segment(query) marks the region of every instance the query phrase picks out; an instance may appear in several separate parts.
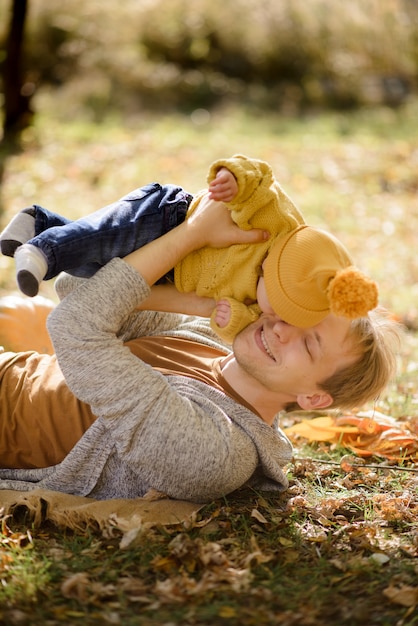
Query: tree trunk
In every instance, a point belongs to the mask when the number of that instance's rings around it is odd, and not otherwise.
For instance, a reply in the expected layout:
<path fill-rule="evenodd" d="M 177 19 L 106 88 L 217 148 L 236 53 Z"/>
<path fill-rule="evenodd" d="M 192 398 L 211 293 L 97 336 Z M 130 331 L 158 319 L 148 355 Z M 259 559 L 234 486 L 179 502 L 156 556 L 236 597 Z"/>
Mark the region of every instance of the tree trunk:
<path fill-rule="evenodd" d="M 13 0 L 11 16 L 6 48 L 6 57 L 3 72 L 4 94 L 4 109 L 3 136 L 4 140 L 18 140 L 22 130 L 30 124 L 32 117 L 30 102 L 31 94 L 25 92 L 22 68 L 24 30 L 28 4 L 28 0 Z"/>

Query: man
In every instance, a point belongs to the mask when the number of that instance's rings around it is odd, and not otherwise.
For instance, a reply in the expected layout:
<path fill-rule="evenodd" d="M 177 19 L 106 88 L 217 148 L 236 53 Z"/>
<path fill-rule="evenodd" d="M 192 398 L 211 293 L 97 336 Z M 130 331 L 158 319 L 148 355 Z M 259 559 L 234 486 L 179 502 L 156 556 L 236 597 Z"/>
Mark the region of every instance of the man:
<path fill-rule="evenodd" d="M 0 488 L 25 490 L 40 487 L 102 499 L 141 496 L 153 488 L 175 498 L 201 502 L 220 497 L 246 484 L 283 491 L 288 485 L 283 468 L 292 458 L 291 444 L 276 425 L 276 413 L 295 404 L 304 409 L 319 409 L 334 405 L 351 406 L 377 396 L 393 371 L 394 358 L 388 338 L 397 334 L 395 327 L 382 318 L 376 324 L 365 318 L 361 323 L 330 315 L 313 328 L 299 329 L 282 322 L 264 300 L 261 317 L 236 336 L 231 353 L 219 340 L 204 320 L 146 310 L 164 307 L 170 294 L 169 308 L 202 314 L 213 309 L 213 300 L 150 288 L 186 254 L 205 245 L 217 247 L 265 240 L 265 232 L 239 230 L 222 204 L 208 201 L 188 220 L 166 234 L 122 259 L 114 259 L 91 278 L 78 285 L 51 314 L 48 324 L 60 370 L 55 367 L 54 356 L 46 363 L 37 355 L 25 355 L 22 367 L 17 355 L 0 355 L 1 407 L 0 444 Z M 40 445 L 53 451 L 62 429 L 72 430 L 77 421 L 82 422 L 81 433 L 51 464 L 28 460 Z M 9 452 L 22 446 L 10 443 L 24 420 L 34 420 L 26 425 L 28 447 L 17 463 L 1 461 Z M 66 276 L 57 287 L 63 296 L 77 280 Z M 21 420 L 22 405 L 36 407 L 39 393 L 43 403 L 38 411 L 27 411 Z M 49 391 L 44 386 L 50 378 L 51 367 L 56 381 Z M 16 389 L 20 395 L 9 401 Z M 62 396 L 66 402 L 56 403 Z M 366 369 L 370 380 L 365 381 Z"/>

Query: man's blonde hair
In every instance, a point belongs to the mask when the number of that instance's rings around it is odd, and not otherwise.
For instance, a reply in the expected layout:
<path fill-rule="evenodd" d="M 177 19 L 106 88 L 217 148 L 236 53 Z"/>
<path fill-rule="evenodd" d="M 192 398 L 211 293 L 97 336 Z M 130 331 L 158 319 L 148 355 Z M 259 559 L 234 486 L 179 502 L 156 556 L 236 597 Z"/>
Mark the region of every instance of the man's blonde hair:
<path fill-rule="evenodd" d="M 403 332 L 403 327 L 391 317 L 390 313 L 382 307 L 378 307 L 369 312 L 367 316 L 355 319 L 351 323 L 348 337 L 354 347 L 354 354 L 359 355 L 354 363 L 339 369 L 327 379 L 317 384 L 321 389 L 330 394 L 333 399 L 332 405 L 326 408 L 345 409 L 353 409 L 361 406 L 370 401 L 375 401 L 390 382 L 395 377 L 397 366 L 397 356 L 400 350 Z M 299 406 L 294 402 L 285 407 L 287 411 L 300 410 Z"/>
<path fill-rule="evenodd" d="M 331 376 L 319 384 L 321 388 L 332 396 L 333 400 L 331 408 L 351 409 L 361 406 L 370 401 L 375 401 L 391 380 L 395 377 L 397 366 L 397 356 L 400 350 L 402 337 L 402 326 L 392 318 L 387 310 L 382 307 L 376 307 L 366 316 L 353 320 L 350 327 L 349 336 L 359 357 L 354 363 L 338 370 Z"/>

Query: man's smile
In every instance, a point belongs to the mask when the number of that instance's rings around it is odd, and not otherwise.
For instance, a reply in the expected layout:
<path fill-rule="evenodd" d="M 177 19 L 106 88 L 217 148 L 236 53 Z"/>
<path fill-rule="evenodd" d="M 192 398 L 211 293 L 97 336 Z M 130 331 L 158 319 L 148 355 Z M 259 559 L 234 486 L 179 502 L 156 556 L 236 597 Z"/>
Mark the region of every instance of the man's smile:
<path fill-rule="evenodd" d="M 265 329 L 261 326 L 256 332 L 256 340 L 259 346 L 265 354 L 267 354 L 269 358 L 270 358 L 275 361 L 277 361 L 276 360 L 269 346 L 264 330 Z"/>
<path fill-rule="evenodd" d="M 275 359 L 269 347 L 266 339 L 265 334 L 263 329 L 261 329 L 261 333 L 260 334 L 262 342 L 267 353 L 274 361 Z"/>

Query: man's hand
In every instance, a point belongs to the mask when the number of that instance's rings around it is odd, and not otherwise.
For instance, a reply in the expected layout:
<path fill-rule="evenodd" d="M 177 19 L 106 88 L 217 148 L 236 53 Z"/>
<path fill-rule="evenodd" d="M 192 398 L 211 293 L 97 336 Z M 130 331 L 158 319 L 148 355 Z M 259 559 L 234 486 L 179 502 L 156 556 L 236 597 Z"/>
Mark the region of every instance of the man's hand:
<path fill-rule="evenodd" d="M 269 232 L 258 229 L 244 230 L 237 226 L 232 219 L 230 211 L 223 203 L 210 199 L 209 194 L 205 194 L 200 201 L 199 206 L 186 222 L 189 229 L 190 237 L 195 241 L 194 250 L 206 246 L 214 248 L 223 248 L 235 244 L 240 244 L 259 243 L 265 241 L 269 238 Z"/>
<path fill-rule="evenodd" d="M 209 190 L 209 198 L 213 200 L 227 202 L 232 201 L 238 192 L 238 184 L 233 174 L 227 168 L 222 168 L 218 171 L 214 180 L 209 185 L 208 192 Z"/>

